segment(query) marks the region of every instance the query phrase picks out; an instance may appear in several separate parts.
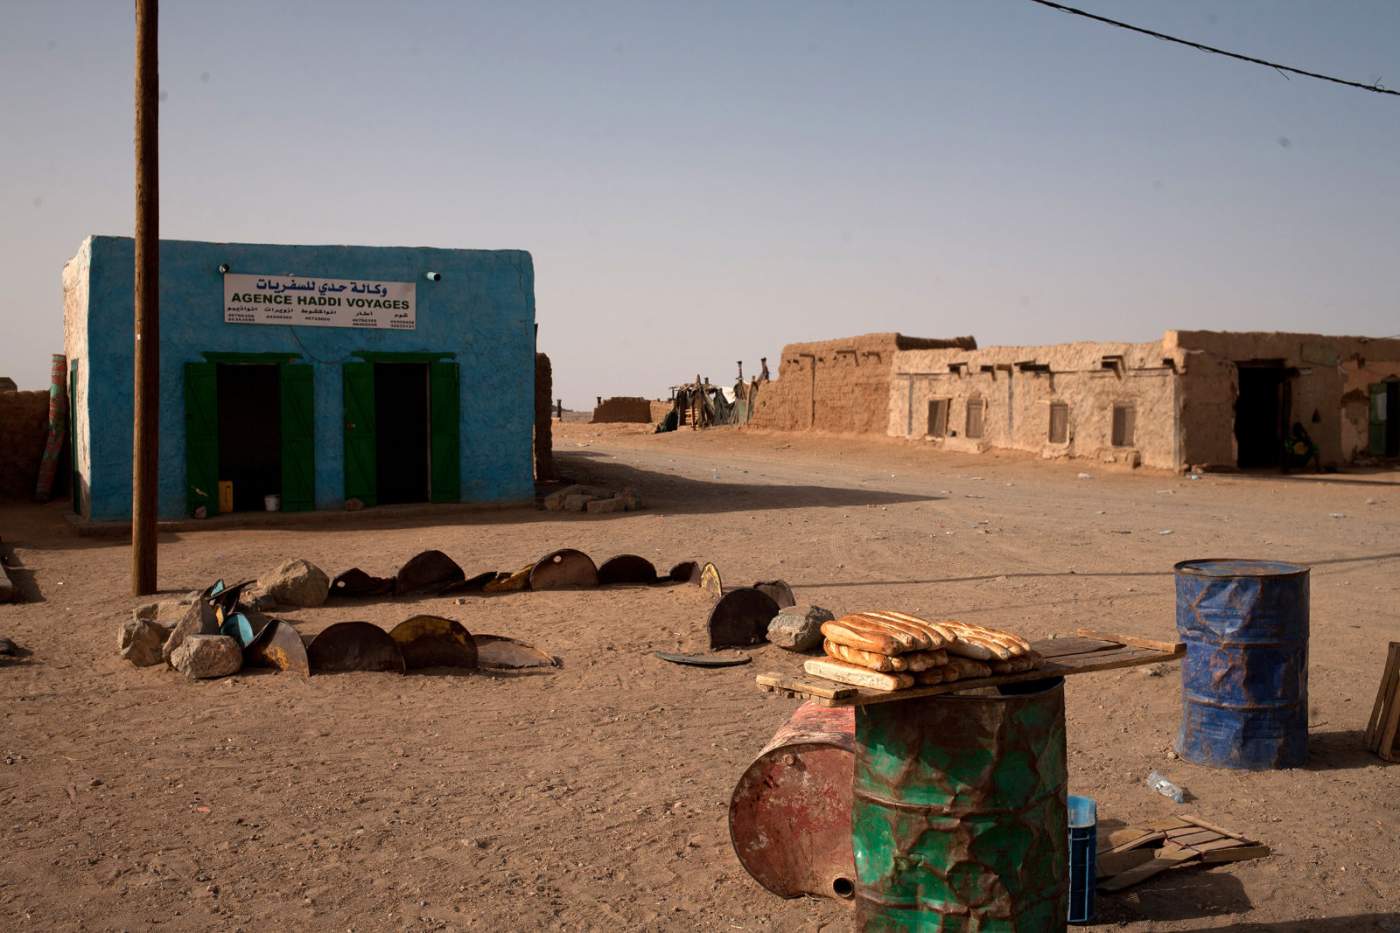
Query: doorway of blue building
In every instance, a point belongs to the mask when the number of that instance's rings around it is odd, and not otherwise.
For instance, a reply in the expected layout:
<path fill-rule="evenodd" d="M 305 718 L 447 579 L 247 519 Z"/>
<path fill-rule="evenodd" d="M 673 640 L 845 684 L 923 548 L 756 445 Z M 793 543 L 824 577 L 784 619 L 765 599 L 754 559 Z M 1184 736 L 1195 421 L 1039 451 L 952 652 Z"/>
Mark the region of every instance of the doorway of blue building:
<path fill-rule="evenodd" d="M 341 364 L 344 429 L 344 497 L 363 506 L 410 502 L 453 502 L 461 500 L 461 416 L 459 366 L 446 359 L 450 353 L 400 353 L 377 351 L 357 351 L 355 359 Z"/>
<path fill-rule="evenodd" d="M 221 481 L 232 485 L 232 511 L 259 511 L 265 509 L 265 496 L 281 496 L 281 400 L 279 370 L 277 365 L 252 365 L 218 364 L 216 368 L 218 459 L 218 476 Z"/>
<path fill-rule="evenodd" d="M 206 361 L 184 364 L 184 476 L 188 514 L 206 518 L 223 512 L 218 494 L 220 481 L 232 483 L 232 510 L 265 509 L 265 496 L 278 494 L 283 512 L 313 509 L 315 496 L 314 381 L 312 366 L 294 362 L 293 355 L 269 353 L 205 352 Z"/>
<path fill-rule="evenodd" d="M 430 481 L 429 370 L 424 363 L 376 363 L 374 368 L 377 480 L 377 500 L 382 504 L 423 502 L 429 499 Z"/>

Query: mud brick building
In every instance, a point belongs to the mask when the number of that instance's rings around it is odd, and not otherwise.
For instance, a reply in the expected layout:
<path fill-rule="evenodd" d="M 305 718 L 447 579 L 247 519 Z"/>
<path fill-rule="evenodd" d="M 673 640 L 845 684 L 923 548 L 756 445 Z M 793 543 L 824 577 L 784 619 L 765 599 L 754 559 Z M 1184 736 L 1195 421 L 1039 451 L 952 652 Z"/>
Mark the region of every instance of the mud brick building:
<path fill-rule="evenodd" d="M 922 440 L 949 449 L 974 452 L 1003 448 L 1030 452 L 1046 458 L 1077 458 L 1178 470 L 1193 468 L 1263 469 L 1280 467 L 1293 426 L 1301 424 L 1316 445 L 1321 463 L 1332 468 L 1363 459 L 1400 457 L 1400 339 L 1328 336 L 1298 333 L 1167 331 L 1159 341 L 1140 343 L 1095 342 L 978 348 L 972 338 L 919 342 L 895 334 L 786 346 L 779 380 L 761 388 L 753 424 L 766 428 L 881 434 Z"/>

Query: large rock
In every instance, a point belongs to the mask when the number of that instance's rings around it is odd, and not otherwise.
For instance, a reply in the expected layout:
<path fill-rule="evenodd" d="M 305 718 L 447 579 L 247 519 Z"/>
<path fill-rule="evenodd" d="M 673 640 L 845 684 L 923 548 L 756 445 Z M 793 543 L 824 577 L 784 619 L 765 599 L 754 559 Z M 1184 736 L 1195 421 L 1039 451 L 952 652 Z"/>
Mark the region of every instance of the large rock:
<path fill-rule="evenodd" d="M 167 599 L 144 604 L 134 610 L 134 618 L 158 622 L 168 631 L 176 625 L 186 614 L 190 606 L 196 602 L 200 595 L 200 591 L 192 591 L 176 599 Z"/>
<path fill-rule="evenodd" d="M 162 658 L 169 662 L 173 654 L 187 638 L 196 635 L 217 634 L 218 626 L 213 607 L 205 600 L 196 597 L 194 602 L 187 606 L 183 615 L 165 640 L 162 649 Z"/>
<path fill-rule="evenodd" d="M 190 635 L 170 657 L 171 665 L 191 679 L 206 679 L 226 676 L 238 673 L 242 664 L 242 649 L 238 641 L 230 637 L 219 635 Z"/>
<path fill-rule="evenodd" d="M 138 609 L 134 618 L 124 624 L 119 631 L 119 652 L 121 657 L 139 667 L 152 666 L 160 663 L 164 660 L 162 650 L 171 630 L 153 619 L 141 618 Z"/>
<path fill-rule="evenodd" d="M 815 606 L 794 606 L 783 609 L 770 621 L 767 633 L 768 641 L 780 647 L 799 652 L 809 651 L 821 644 L 823 637 L 820 630 L 821 623 L 834 620 L 834 614 L 823 608 Z"/>
<path fill-rule="evenodd" d="M 276 605 L 294 607 L 315 607 L 323 604 L 329 592 L 330 580 L 326 573 L 306 560 L 295 559 L 283 563 L 273 571 L 257 580 L 257 592 L 271 598 Z"/>

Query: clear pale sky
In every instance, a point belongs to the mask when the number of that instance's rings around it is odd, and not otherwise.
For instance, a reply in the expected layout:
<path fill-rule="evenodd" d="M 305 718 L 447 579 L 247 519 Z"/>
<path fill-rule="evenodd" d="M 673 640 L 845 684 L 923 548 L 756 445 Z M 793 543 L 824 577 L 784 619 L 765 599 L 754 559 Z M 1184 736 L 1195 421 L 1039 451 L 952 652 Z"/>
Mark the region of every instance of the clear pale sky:
<path fill-rule="evenodd" d="M 1199 53 L 1015 0 L 836 3 L 527 3 L 165 0 L 161 12 L 162 235 L 184 239 L 528 249 L 535 256 L 540 347 L 551 355 L 565 405 L 591 407 L 594 395 L 656 395 L 698 372 L 724 382 L 791 342 L 888 329 L 925 337 L 973 333 L 982 344 L 1155 339 L 1165 328 L 1282 329 L 1375 335 L 1400 334 L 1400 101 Z M 0 239 L 0 370 L 28 389 L 47 385 L 48 354 L 62 350 L 61 266 L 88 233 L 132 233 L 132 3 L 119 0 L 6 0 L 0 39 Z M 1400 3 L 1322 0 L 1078 0 L 1088 10 L 1298 67 L 1400 87 Z"/>

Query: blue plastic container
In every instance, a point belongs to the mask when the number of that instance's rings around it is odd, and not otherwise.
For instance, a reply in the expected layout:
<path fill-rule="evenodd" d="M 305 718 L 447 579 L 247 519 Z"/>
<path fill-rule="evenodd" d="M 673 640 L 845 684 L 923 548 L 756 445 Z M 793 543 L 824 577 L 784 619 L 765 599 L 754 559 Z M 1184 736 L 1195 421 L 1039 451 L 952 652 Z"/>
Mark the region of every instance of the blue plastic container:
<path fill-rule="evenodd" d="M 1068 795 L 1069 872 L 1068 923 L 1081 924 L 1092 922 L 1094 916 L 1094 899 L 1096 883 L 1096 803 L 1092 798 Z"/>
<path fill-rule="evenodd" d="M 1309 568 L 1284 562 L 1248 560 L 1194 560 L 1176 564 L 1177 629 L 1187 648 L 1183 664 L 1183 712 L 1176 748 L 1182 759 L 1211 767 L 1262 770 L 1302 766 L 1307 758 L 1309 597 Z"/>

